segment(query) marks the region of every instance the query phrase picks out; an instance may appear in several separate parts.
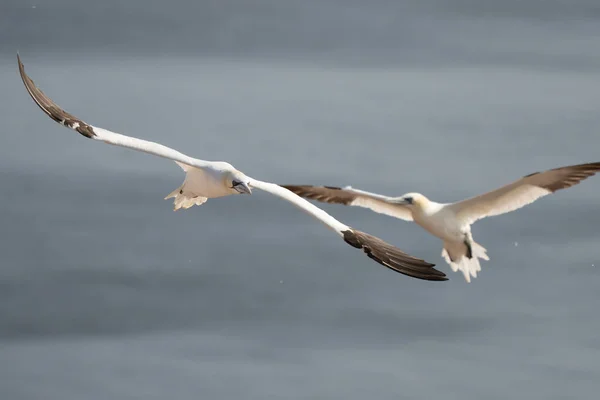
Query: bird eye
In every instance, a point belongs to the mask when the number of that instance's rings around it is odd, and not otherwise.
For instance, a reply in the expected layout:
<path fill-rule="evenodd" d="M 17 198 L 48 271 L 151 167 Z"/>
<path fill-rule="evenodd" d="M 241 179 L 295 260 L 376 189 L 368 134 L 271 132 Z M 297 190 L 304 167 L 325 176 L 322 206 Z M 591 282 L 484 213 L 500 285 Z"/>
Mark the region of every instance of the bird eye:
<path fill-rule="evenodd" d="M 413 197 L 405 197 L 405 201 L 409 204 L 413 204 Z"/>

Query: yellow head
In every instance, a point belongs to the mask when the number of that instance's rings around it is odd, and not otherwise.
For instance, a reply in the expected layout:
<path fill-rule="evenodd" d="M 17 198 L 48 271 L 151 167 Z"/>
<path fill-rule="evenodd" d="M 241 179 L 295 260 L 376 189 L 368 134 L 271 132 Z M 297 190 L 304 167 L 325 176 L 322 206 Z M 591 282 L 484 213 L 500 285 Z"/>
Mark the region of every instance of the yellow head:
<path fill-rule="evenodd" d="M 395 199 L 395 203 L 404 205 L 412 209 L 413 208 L 418 210 L 422 210 L 426 209 L 430 202 L 428 198 L 423 195 L 419 193 L 407 193 Z"/>

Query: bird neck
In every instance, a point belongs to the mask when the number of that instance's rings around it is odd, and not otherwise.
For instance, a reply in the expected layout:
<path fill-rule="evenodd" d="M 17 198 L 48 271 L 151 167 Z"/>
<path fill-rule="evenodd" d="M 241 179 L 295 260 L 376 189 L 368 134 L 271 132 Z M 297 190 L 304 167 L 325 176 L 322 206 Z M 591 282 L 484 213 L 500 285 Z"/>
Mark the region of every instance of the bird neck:
<path fill-rule="evenodd" d="M 443 204 L 442 204 L 428 200 L 426 200 L 419 202 L 419 204 L 415 207 L 415 212 L 416 212 L 422 215 L 429 215 L 437 213 L 443 206 Z"/>

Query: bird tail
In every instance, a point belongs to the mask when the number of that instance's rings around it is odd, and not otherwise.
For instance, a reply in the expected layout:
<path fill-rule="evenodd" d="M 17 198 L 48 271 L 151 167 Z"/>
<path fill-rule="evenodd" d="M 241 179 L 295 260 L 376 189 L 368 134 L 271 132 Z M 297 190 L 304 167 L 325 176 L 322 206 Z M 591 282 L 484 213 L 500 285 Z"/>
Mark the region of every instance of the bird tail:
<path fill-rule="evenodd" d="M 192 197 L 187 195 L 183 190 L 183 186 L 180 186 L 172 192 L 167 196 L 166 195 L 165 200 L 172 198 L 174 198 L 174 212 L 181 208 L 187 209 L 195 205 L 201 205 L 207 201 L 207 197 L 197 196 Z"/>
<path fill-rule="evenodd" d="M 450 266 L 453 272 L 461 271 L 463 274 L 467 282 L 471 282 L 471 277 L 476 278 L 478 273 L 481 269 L 479 259 L 488 260 L 487 251 L 483 246 L 471 240 L 470 242 L 459 243 L 453 242 L 444 242 L 444 247 L 441 255 Z"/>

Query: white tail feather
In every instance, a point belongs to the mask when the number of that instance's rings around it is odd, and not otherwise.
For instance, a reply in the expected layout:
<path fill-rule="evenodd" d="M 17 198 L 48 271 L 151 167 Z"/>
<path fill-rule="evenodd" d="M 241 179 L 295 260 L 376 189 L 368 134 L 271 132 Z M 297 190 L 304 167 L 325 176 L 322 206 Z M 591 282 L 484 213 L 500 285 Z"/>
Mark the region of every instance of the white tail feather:
<path fill-rule="evenodd" d="M 207 197 L 200 196 L 190 193 L 188 185 L 190 184 L 190 178 L 189 173 L 192 171 L 203 173 L 200 170 L 186 164 L 176 161 L 174 162 L 181 167 L 186 174 L 186 176 L 183 184 L 165 197 L 165 200 L 172 198 L 174 198 L 174 212 L 182 208 L 187 209 L 195 205 L 201 205 L 207 201 Z M 191 179 L 191 184 L 193 187 L 196 183 L 193 176 Z"/>
<path fill-rule="evenodd" d="M 478 273 L 481 269 L 479 259 L 489 260 L 485 248 L 473 241 L 471 243 L 472 258 L 466 258 L 467 249 L 464 243 L 451 243 L 445 242 L 441 255 L 450 266 L 453 272 L 461 271 L 463 274 L 466 281 L 470 283 L 471 277 L 476 278 Z"/>
<path fill-rule="evenodd" d="M 195 205 L 201 205 L 207 201 L 207 198 L 200 196 L 190 197 L 185 194 L 185 192 L 182 192 L 182 186 L 173 191 L 169 195 L 165 197 L 165 200 L 172 198 L 174 198 L 174 212 L 181 208 L 187 209 Z"/>

